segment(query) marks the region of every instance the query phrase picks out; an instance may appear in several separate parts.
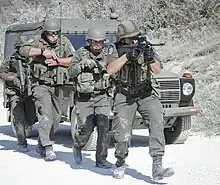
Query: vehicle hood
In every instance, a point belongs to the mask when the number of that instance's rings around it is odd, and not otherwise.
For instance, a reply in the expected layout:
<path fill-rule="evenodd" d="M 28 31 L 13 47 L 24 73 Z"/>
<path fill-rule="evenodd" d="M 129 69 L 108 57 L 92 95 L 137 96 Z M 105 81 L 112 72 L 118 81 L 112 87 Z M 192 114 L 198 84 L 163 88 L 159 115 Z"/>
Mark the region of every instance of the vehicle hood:
<path fill-rule="evenodd" d="M 158 79 L 163 78 L 179 78 L 179 75 L 172 72 L 163 68 L 162 70 L 161 68 L 161 73 L 159 74 L 153 74 L 154 77 Z"/>

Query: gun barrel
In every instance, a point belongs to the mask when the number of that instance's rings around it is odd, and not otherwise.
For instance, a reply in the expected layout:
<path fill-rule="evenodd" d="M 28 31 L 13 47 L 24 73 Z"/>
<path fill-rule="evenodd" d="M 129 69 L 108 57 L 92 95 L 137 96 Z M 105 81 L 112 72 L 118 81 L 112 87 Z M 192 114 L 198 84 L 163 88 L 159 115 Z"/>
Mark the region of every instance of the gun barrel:
<path fill-rule="evenodd" d="M 25 90 L 25 79 L 22 68 L 22 61 L 20 60 L 16 61 L 18 62 L 19 68 L 19 74 L 21 86 L 21 92 L 24 92 Z"/>
<path fill-rule="evenodd" d="M 166 44 L 164 43 L 160 43 L 156 44 L 151 44 L 151 46 L 162 46 Z"/>

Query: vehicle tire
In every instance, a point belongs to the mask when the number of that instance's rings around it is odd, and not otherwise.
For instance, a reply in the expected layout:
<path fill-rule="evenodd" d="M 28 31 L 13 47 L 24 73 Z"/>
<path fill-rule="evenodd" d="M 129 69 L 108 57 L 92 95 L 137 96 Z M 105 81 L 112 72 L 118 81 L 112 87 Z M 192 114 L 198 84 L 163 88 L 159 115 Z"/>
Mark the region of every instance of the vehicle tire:
<path fill-rule="evenodd" d="M 87 143 L 83 148 L 84 151 L 94 151 L 96 150 L 97 140 L 98 136 L 97 129 L 95 128 L 89 139 Z M 73 109 L 71 115 L 71 134 L 74 141 L 74 136 L 76 131 L 77 125 L 77 119 L 75 111 L 75 109 Z"/>
<path fill-rule="evenodd" d="M 88 151 L 95 151 L 96 150 L 97 142 L 98 134 L 96 126 L 95 128 L 89 139 L 87 143 L 83 148 L 83 150 Z"/>
<path fill-rule="evenodd" d="M 182 144 L 187 140 L 190 133 L 191 127 L 191 116 L 184 116 L 182 117 L 178 117 L 175 122 L 171 129 L 166 129 L 164 130 L 165 138 L 167 144 Z"/>
<path fill-rule="evenodd" d="M 11 124 L 13 134 L 16 138 L 17 136 L 14 124 L 13 119 L 13 113 L 12 115 L 11 111 L 9 111 L 10 113 L 10 117 L 9 115 Z M 27 139 L 28 137 L 29 139 L 32 135 L 32 129 L 33 125 L 28 126 L 25 130 Z"/>

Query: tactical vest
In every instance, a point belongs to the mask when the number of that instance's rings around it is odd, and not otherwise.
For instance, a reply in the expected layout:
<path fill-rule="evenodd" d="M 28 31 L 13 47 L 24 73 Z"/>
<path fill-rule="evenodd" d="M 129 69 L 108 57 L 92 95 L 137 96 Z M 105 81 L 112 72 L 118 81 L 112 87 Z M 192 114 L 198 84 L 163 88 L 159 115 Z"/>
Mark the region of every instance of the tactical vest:
<path fill-rule="evenodd" d="M 110 86 L 109 79 L 110 78 L 104 78 L 105 74 L 107 74 L 105 65 L 107 61 L 107 57 L 108 53 L 104 51 L 102 51 L 102 56 L 100 61 L 98 61 L 90 56 L 90 51 L 89 51 L 85 48 L 81 48 L 79 53 L 80 57 L 80 63 L 83 65 L 84 62 L 88 60 L 94 60 L 96 64 L 96 66 L 92 69 L 88 70 L 84 69 L 82 69 L 82 72 L 77 76 L 76 85 L 76 90 L 81 93 L 93 93 L 97 91 L 99 91 L 98 92 L 106 89 Z"/>
<path fill-rule="evenodd" d="M 120 70 L 115 76 L 115 80 L 116 88 L 124 90 L 128 93 L 130 94 L 139 92 L 143 92 L 146 93 L 147 91 L 153 94 L 159 98 L 161 97 L 161 95 L 160 86 L 158 82 L 154 77 L 151 72 L 147 62 L 144 61 L 144 56 L 142 53 L 137 60 L 132 61 L 128 61 Z M 121 45 L 116 45 L 116 48 L 118 52 L 119 57 L 121 56 L 127 52 L 129 48 L 121 47 L 119 46 Z"/>
<path fill-rule="evenodd" d="M 149 67 L 145 61 L 144 62 L 144 57 L 142 53 L 136 61 L 130 61 L 125 64 L 118 73 L 116 77 L 116 81 L 121 85 L 131 87 L 135 87 L 139 86 L 143 84 L 146 84 L 150 82 L 151 75 Z M 120 58 L 120 56 L 121 56 L 128 51 L 129 48 L 120 47 L 120 45 L 117 46 L 117 50 Z"/>
<path fill-rule="evenodd" d="M 69 78 L 68 75 L 68 69 L 65 67 L 59 66 L 52 66 L 48 67 L 45 63 L 46 58 L 42 55 L 38 55 L 40 56 L 32 57 L 34 58 L 34 62 L 31 63 L 32 74 L 36 81 L 41 81 L 46 84 L 55 85 L 61 85 L 65 83 L 68 83 Z M 57 56 L 61 58 L 66 57 L 65 50 L 66 41 L 63 37 L 61 40 L 61 44 L 60 45 L 60 40 L 58 40 L 56 45 L 52 48 L 45 40 L 41 39 L 39 41 L 39 48 L 43 48 L 51 50 L 53 50 Z"/>

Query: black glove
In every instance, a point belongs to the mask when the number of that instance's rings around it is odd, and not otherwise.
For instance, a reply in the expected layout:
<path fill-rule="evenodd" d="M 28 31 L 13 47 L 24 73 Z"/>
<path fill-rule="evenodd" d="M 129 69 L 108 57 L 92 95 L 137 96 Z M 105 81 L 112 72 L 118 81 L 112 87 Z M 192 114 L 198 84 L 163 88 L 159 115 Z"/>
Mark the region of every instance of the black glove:
<path fill-rule="evenodd" d="M 152 48 L 145 48 L 144 51 L 144 60 L 148 62 L 150 62 L 154 60 L 154 52 Z"/>
<path fill-rule="evenodd" d="M 133 60 L 137 59 L 140 53 L 140 51 L 136 48 L 130 48 L 128 52 L 127 50 L 126 56 L 128 60 Z"/>

